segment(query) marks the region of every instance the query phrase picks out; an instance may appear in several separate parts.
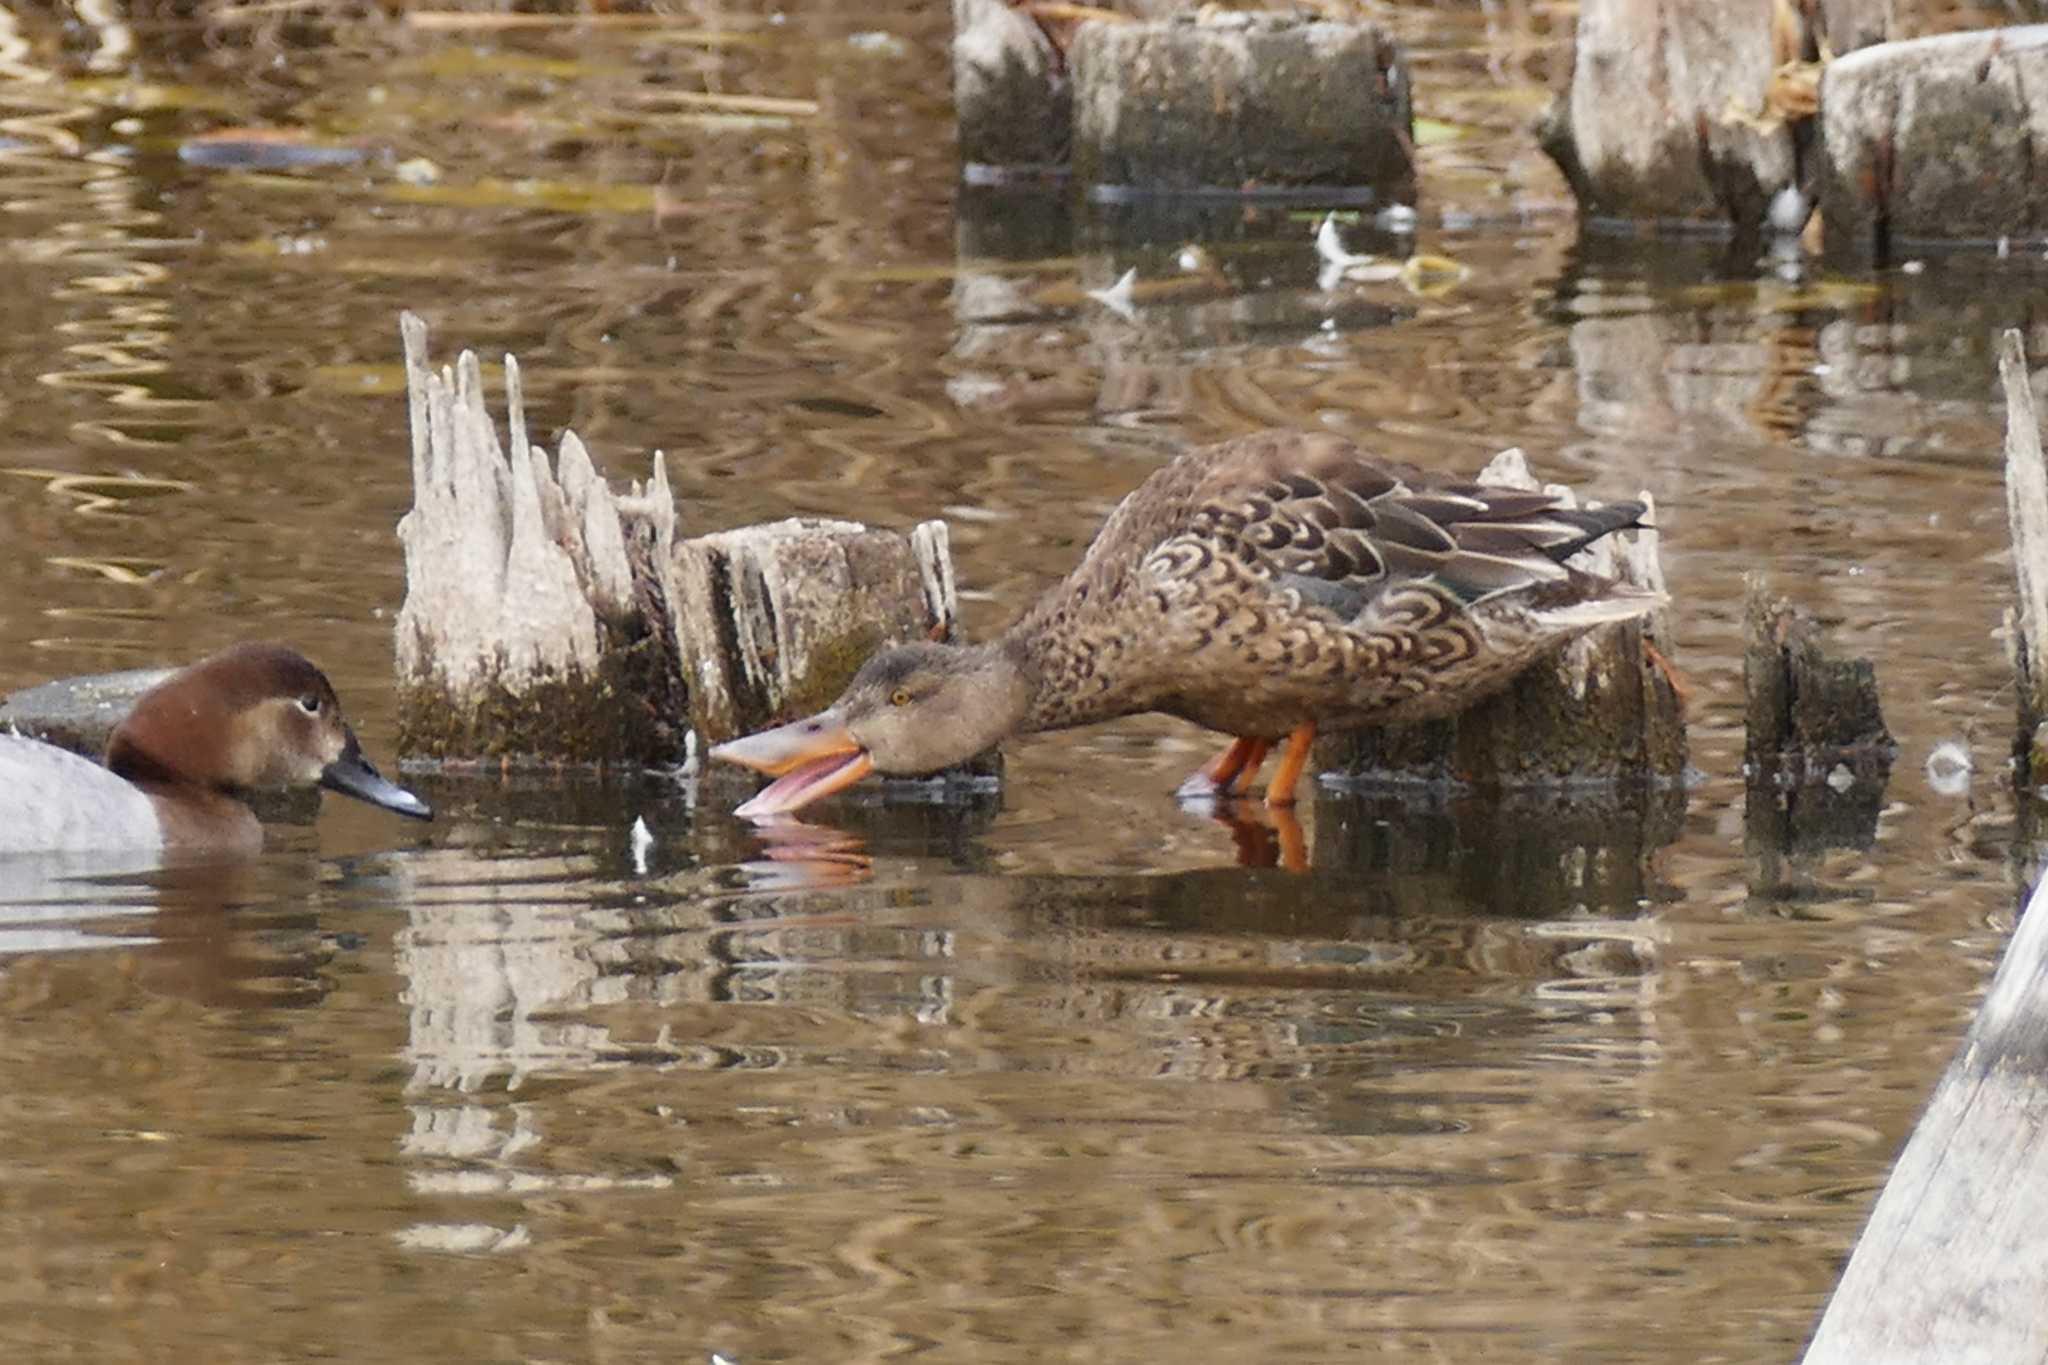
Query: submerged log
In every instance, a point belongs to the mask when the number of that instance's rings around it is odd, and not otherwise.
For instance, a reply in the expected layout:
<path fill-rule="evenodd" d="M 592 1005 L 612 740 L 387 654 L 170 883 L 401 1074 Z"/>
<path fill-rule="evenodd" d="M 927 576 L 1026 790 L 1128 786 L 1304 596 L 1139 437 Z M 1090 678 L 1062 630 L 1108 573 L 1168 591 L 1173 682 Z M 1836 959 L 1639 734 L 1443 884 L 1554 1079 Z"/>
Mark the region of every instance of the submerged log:
<path fill-rule="evenodd" d="M 1320 746 L 1316 761 L 1339 786 L 1369 787 L 1389 782 L 1508 787 L 1645 779 L 1674 782 L 1682 776 L 1688 755 L 1683 710 L 1669 672 L 1651 659 L 1646 643 L 1668 655 L 1668 633 L 1660 611 L 1643 620 L 1604 627 L 1569 644 L 1553 662 L 1532 667 L 1504 692 L 1446 721 L 1338 735 Z M 1661 592 L 1665 589 L 1655 530 L 1645 528 L 1626 541 L 1606 538 L 1571 561 L 1590 572 Z M 1497 456 L 1478 477 L 1481 482 L 1538 488 L 1519 449 Z"/>
<path fill-rule="evenodd" d="M 2007 500 L 2015 579 L 2015 604 L 2006 611 L 2007 643 L 2016 677 L 2017 729 L 2014 747 L 2019 787 L 2028 791 L 2048 779 L 2048 461 L 2044 461 L 2041 429 L 2028 374 L 2021 334 L 2009 328 L 1999 339 L 1999 370 L 2006 402 L 2005 458 Z"/>
<path fill-rule="evenodd" d="M 2048 1316 L 2041 1307 L 2048 1278 L 2048 1183 L 2039 1176 L 2048 1159 L 2048 885 L 2036 886 L 1975 1020 L 1886 1181 L 1804 1357 L 1805 1365 L 1862 1365 L 1866 1362 L 1917 1361 L 2005 1363 L 2048 1359 Z"/>
<path fill-rule="evenodd" d="M 517 361 L 506 359 L 509 457 L 484 404 L 480 365 L 465 351 L 451 374 L 430 369 L 425 323 L 408 313 L 402 320 L 413 428 L 414 505 L 398 526 L 407 564 L 407 594 L 397 625 L 401 752 L 449 761 L 660 767 L 687 761 L 699 731 L 716 740 L 792 717 L 818 696 L 835 694 L 872 647 L 952 630 L 956 608 L 943 524 L 929 522 L 908 537 L 845 522 L 801 521 L 683 541 L 660 455 L 647 485 L 612 493 L 573 433 L 564 434 L 556 461 L 528 440 Z"/>
<path fill-rule="evenodd" d="M 2048 179 L 2034 169 L 2035 150 L 2048 142 L 2048 24 L 1957 34 L 1873 46 L 1829 64 L 1821 86 L 1821 154 L 1817 196 L 1825 227 L 1825 250 L 1830 259 L 1849 264 L 1881 263 L 1897 256 L 1908 241 L 2035 238 L 2048 235 Z"/>
<path fill-rule="evenodd" d="M 1206 13 L 1161 22 L 1086 24 L 1077 34 L 1071 56 L 1074 86 L 1074 173 L 1084 184 L 1108 190 L 1253 190 L 1310 186 L 1373 190 L 1376 198 L 1412 202 L 1415 193 L 1410 82 L 1405 57 L 1376 26 L 1261 14 Z"/>

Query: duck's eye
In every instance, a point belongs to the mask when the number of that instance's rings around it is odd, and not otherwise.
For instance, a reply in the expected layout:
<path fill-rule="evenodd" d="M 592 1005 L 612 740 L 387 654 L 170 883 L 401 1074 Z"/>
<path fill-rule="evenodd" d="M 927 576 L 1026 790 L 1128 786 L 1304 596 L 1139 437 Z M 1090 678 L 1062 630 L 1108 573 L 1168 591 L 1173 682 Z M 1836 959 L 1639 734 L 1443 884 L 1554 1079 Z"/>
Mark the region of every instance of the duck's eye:
<path fill-rule="evenodd" d="M 301 710 L 307 714 L 317 716 L 321 710 L 322 700 L 317 694 L 305 694 L 300 697 L 297 703 Z"/>
<path fill-rule="evenodd" d="M 912 695 L 909 689 L 902 687 L 897 687 L 890 695 L 889 700 L 891 705 L 898 707 L 907 706 L 912 700 Z"/>

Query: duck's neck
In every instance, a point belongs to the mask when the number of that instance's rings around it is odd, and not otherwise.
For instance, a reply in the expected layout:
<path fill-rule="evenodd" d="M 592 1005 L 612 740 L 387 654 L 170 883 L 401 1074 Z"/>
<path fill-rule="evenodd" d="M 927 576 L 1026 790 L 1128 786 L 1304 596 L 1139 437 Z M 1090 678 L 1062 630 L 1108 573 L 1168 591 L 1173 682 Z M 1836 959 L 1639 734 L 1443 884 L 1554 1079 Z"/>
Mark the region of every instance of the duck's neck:
<path fill-rule="evenodd" d="M 1110 719 L 1151 708 L 1151 700 L 1135 692 L 1128 657 L 1131 642 L 1103 612 L 1084 610 L 1087 601 L 1070 593 L 1070 582 L 1045 597 L 989 646 L 1010 656 L 1029 685 L 1029 704 L 1017 733 L 1067 728 Z"/>

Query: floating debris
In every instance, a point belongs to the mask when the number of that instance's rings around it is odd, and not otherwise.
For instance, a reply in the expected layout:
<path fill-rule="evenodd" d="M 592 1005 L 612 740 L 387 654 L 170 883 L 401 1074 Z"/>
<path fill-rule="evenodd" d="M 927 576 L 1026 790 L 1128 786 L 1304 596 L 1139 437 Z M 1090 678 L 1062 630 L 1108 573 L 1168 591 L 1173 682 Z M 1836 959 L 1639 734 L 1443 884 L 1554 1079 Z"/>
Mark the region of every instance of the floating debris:
<path fill-rule="evenodd" d="M 1936 745 L 1925 760 L 1925 770 L 1930 786 L 1940 795 L 1953 797 L 1967 795 L 1974 766 L 1968 748 L 1960 740 L 1948 739 Z"/>
<path fill-rule="evenodd" d="M 1100 303 L 1126 320 L 1134 320 L 1136 316 L 1133 300 L 1138 270 L 1134 267 L 1129 269 L 1112 285 L 1106 288 L 1086 291 L 1087 297 Z"/>

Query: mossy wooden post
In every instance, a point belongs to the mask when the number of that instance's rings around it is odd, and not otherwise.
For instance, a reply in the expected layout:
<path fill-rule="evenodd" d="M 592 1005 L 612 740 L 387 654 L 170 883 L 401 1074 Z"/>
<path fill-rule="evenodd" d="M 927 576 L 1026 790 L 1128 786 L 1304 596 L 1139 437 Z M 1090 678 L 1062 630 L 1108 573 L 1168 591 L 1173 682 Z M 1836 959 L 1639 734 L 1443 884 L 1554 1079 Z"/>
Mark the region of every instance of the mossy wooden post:
<path fill-rule="evenodd" d="M 1320 744 L 1316 759 L 1344 785 L 1371 786 L 1389 782 L 1452 783 L 1485 788 L 1644 780 L 1677 783 L 1688 759 L 1683 709 L 1668 672 L 1652 660 L 1645 643 L 1669 657 L 1668 633 L 1660 610 L 1641 620 L 1603 627 L 1568 644 L 1553 662 L 1533 666 L 1503 692 L 1450 719 L 1415 726 L 1359 731 Z M 1655 531 L 1646 528 L 1626 538 L 1607 537 L 1573 559 L 1575 567 L 1662 593 L 1665 587 Z M 1499 454 L 1479 475 L 1479 482 L 1534 489 L 1538 487 L 1519 449 Z M 1570 489 L 1550 489 L 1569 498 Z"/>
<path fill-rule="evenodd" d="M 919 636 L 947 636 L 956 613 L 944 524 L 926 523 L 909 536 L 844 522 L 805 521 L 730 530 L 692 541 L 677 538 L 677 512 L 659 455 L 648 484 L 613 494 L 574 434 L 565 433 L 555 462 L 527 437 L 517 361 L 505 360 L 509 451 L 502 447 L 483 399 L 481 369 L 473 353 L 463 352 L 451 374 L 428 366 L 426 324 L 409 313 L 402 320 L 412 421 L 415 504 L 398 526 L 407 564 L 407 593 L 397 624 L 401 751 L 444 761 L 658 767 L 687 762 L 698 730 L 715 740 L 784 720 L 837 691 L 872 648 Z"/>
<path fill-rule="evenodd" d="M 2048 470 L 2021 335 L 2015 328 L 2003 332 L 1998 343 L 2000 376 L 2006 401 L 2006 490 L 2015 579 L 2015 604 L 2006 611 L 2007 641 L 2015 673 L 2018 715 L 2014 747 L 2017 781 L 2024 792 L 2048 780 Z"/>
<path fill-rule="evenodd" d="M 2048 1164 L 2048 885 L 2036 886 L 1961 1049 L 1948 1067 L 1886 1182 L 1804 1356 L 1805 1365 L 1867 1365 L 1871 1362 L 2011 1363 L 2048 1360 L 2048 1236 L 2048 1181 L 2041 1177 Z"/>
<path fill-rule="evenodd" d="M 1897 259 L 1914 239 L 2037 240 L 2048 233 L 2048 179 L 2036 167 L 2037 149 L 2048 143 L 2048 24 L 1949 34 L 1867 48 L 1829 64 L 1821 85 L 1820 166 L 1816 196 L 1825 226 L 1824 249 L 1831 261 L 1857 266 Z"/>
<path fill-rule="evenodd" d="M 1410 202 L 1415 194 L 1411 94 L 1406 60 L 1391 39 L 1373 25 L 1302 19 L 1288 14 L 1206 13 L 1157 22 L 1085 24 L 1076 35 L 1071 54 L 1074 90 L 1074 174 L 1084 185 L 1149 191 L 1323 187 L 1370 188 L 1382 198 Z"/>

